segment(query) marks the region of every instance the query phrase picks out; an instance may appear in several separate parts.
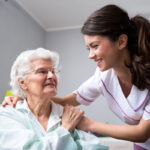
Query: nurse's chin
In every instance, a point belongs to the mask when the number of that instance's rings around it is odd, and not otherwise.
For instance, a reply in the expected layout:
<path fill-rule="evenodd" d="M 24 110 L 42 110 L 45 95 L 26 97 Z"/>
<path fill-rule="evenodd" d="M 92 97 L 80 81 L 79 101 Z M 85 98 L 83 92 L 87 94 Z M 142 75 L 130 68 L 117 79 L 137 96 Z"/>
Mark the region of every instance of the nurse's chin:
<path fill-rule="evenodd" d="M 98 65 L 98 69 L 99 68 L 101 72 L 103 72 L 111 68 L 99 67 Z"/>

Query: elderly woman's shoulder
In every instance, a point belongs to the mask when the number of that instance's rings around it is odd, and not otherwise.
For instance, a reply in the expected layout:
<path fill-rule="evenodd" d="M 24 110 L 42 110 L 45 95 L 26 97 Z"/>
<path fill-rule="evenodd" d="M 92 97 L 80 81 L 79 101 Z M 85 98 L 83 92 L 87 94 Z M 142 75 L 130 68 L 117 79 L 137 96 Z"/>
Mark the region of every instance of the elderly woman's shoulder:
<path fill-rule="evenodd" d="M 0 117 L 5 117 L 6 119 L 9 118 L 16 120 L 20 120 L 20 118 L 23 119 L 24 117 L 24 116 L 23 112 L 19 111 L 15 108 L 11 106 L 7 105 L 9 106 L 1 107 L 0 108 Z"/>
<path fill-rule="evenodd" d="M 14 111 L 15 109 L 15 108 L 9 105 L 8 105 L 4 107 L 0 107 L 0 115 L 6 113 L 10 113 Z"/>

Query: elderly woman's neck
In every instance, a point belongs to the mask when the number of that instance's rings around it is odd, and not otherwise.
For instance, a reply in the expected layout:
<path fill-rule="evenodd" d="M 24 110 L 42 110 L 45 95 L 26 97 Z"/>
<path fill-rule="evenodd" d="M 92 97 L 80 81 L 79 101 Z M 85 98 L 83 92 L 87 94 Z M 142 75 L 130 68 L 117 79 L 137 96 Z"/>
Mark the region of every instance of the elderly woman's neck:
<path fill-rule="evenodd" d="M 38 118 L 41 117 L 48 117 L 48 119 L 51 112 L 51 103 L 49 98 L 45 98 L 45 99 L 38 97 L 28 97 L 27 100 L 28 105 L 33 114 Z"/>

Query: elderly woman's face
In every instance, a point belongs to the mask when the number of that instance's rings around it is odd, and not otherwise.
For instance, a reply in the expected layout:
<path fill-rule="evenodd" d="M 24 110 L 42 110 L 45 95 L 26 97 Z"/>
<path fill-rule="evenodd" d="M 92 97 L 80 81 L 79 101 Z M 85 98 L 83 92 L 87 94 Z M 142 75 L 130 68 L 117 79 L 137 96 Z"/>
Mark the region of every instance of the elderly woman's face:
<path fill-rule="evenodd" d="M 50 60 L 46 59 L 43 59 L 39 58 L 31 61 L 31 73 L 30 71 L 27 75 L 27 77 L 24 81 L 23 89 L 27 92 L 27 95 L 43 96 L 46 95 L 51 96 L 55 96 L 57 93 L 57 82 L 58 84 L 57 75 L 56 77 L 55 72 L 52 64 Z"/>

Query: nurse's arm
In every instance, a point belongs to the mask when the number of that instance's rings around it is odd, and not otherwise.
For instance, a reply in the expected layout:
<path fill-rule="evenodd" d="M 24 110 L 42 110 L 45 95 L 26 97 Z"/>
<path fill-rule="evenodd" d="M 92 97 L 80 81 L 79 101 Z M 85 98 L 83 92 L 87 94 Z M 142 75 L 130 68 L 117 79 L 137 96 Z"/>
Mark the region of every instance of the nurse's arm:
<path fill-rule="evenodd" d="M 83 119 L 78 126 L 78 128 L 83 130 L 88 131 L 94 132 L 99 134 L 103 134 L 114 138 L 125 140 L 136 142 L 145 142 L 149 137 L 150 139 L 150 120 L 145 120 L 141 119 L 139 123 L 140 124 L 134 125 L 117 125 L 107 124 L 100 122 L 93 121 L 85 117 Z"/>
<path fill-rule="evenodd" d="M 67 104 L 75 106 L 80 105 L 79 101 L 78 103 L 76 99 L 76 94 L 72 93 L 68 95 L 63 97 L 53 97 L 52 99 L 54 102 L 64 106 Z"/>
<path fill-rule="evenodd" d="M 68 95 L 63 97 L 53 97 L 52 99 L 55 103 L 65 106 L 67 104 L 71 105 L 76 106 L 80 105 L 80 103 L 76 101 L 76 94 L 72 93 Z M 12 107 L 16 106 L 17 101 L 22 100 L 21 98 L 13 96 L 9 96 L 5 97 L 3 102 L 0 106 L 6 107 L 5 106 L 7 105 L 14 106 Z"/>

